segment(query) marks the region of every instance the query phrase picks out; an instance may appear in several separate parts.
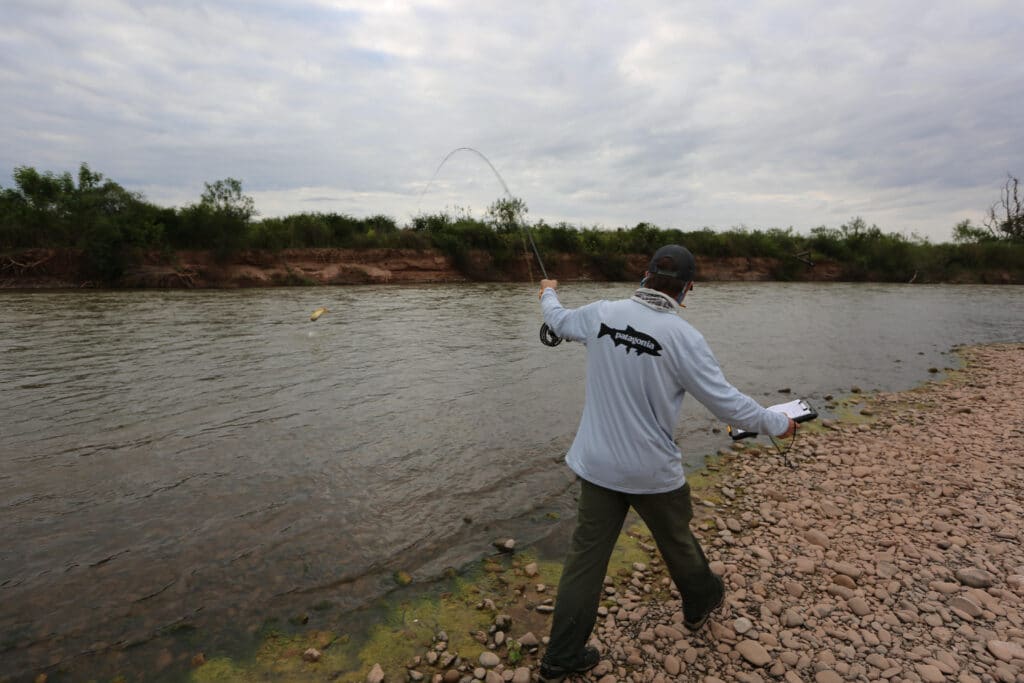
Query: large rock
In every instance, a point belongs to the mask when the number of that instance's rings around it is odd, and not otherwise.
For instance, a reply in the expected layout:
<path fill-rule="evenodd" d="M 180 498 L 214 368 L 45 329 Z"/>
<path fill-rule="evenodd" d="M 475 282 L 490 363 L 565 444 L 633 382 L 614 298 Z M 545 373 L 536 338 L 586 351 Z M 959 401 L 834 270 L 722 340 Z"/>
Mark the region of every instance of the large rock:
<path fill-rule="evenodd" d="M 871 613 L 871 608 L 865 599 L 856 595 L 850 599 L 847 604 L 852 612 L 856 615 L 862 617 Z"/>
<path fill-rule="evenodd" d="M 385 675 L 379 663 L 375 663 L 366 677 L 366 683 L 382 683 L 385 679 Z"/>
<path fill-rule="evenodd" d="M 826 669 L 818 672 L 815 675 L 815 683 L 843 683 L 843 678 L 836 672 L 830 669 Z"/>
<path fill-rule="evenodd" d="M 657 637 L 667 639 L 674 642 L 684 639 L 684 634 L 679 629 L 663 624 L 659 624 L 654 627 L 654 632 Z"/>
<path fill-rule="evenodd" d="M 986 588 L 991 587 L 994 583 L 995 577 L 988 572 L 977 568 L 972 567 L 957 570 L 955 575 L 958 581 L 963 584 L 975 588 Z"/>
<path fill-rule="evenodd" d="M 528 632 L 522 636 L 518 640 L 520 646 L 527 648 L 531 648 L 539 646 L 539 640 L 532 632 Z"/>
<path fill-rule="evenodd" d="M 946 677 L 937 666 L 930 664 L 923 664 L 917 663 L 915 668 L 922 681 L 926 683 L 945 683 Z"/>
<path fill-rule="evenodd" d="M 492 668 L 501 663 L 500 657 L 496 654 L 489 651 L 484 651 L 479 657 L 479 661 L 481 665 L 487 668 Z"/>
<path fill-rule="evenodd" d="M 819 546 L 827 549 L 829 547 L 830 541 L 829 537 L 824 533 L 819 530 L 813 529 L 804 532 L 804 538 L 813 545 Z"/>
<path fill-rule="evenodd" d="M 759 642 L 752 640 L 743 640 L 735 646 L 736 651 L 748 662 L 752 665 L 757 667 L 761 667 L 765 666 L 771 662 L 771 657 L 765 649 Z"/>
<path fill-rule="evenodd" d="M 512 553 L 516 546 L 516 541 L 511 538 L 501 538 L 493 540 L 491 545 L 501 552 Z"/>
<path fill-rule="evenodd" d="M 1014 659 L 1020 660 L 1024 660 L 1024 646 L 1017 643 L 997 640 L 989 640 L 986 644 L 989 651 L 992 655 L 1005 662 L 1009 662 Z"/>
<path fill-rule="evenodd" d="M 951 598 L 947 603 L 950 608 L 959 610 L 967 614 L 973 618 L 979 618 L 982 614 L 982 608 L 974 601 L 962 595 L 958 595 Z"/>

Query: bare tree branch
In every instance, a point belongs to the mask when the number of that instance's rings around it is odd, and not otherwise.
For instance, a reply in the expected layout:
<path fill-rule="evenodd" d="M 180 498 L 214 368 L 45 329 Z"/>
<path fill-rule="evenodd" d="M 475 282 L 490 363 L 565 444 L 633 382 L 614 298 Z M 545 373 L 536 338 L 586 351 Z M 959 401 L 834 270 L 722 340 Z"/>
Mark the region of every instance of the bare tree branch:
<path fill-rule="evenodd" d="M 1000 200 L 994 203 L 990 208 L 984 225 L 995 234 L 1003 233 L 1006 238 L 1017 240 L 1024 240 L 1024 206 L 1020 197 L 1019 179 L 1008 172 L 1006 181 L 1001 191 Z"/>

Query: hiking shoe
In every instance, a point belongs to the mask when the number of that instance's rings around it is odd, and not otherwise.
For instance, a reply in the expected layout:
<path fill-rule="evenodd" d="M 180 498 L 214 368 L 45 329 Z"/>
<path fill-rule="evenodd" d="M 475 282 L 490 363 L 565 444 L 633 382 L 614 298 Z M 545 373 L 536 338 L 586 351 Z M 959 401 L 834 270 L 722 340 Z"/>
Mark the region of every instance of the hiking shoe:
<path fill-rule="evenodd" d="M 541 683 L 558 683 L 570 674 L 581 673 L 591 670 L 600 662 L 600 654 L 596 648 L 588 645 L 584 649 L 577 666 L 569 667 L 564 667 L 552 666 L 542 661 L 539 673 L 539 679 Z"/>
<path fill-rule="evenodd" d="M 686 609 L 687 604 L 684 600 L 684 619 L 683 624 L 689 631 L 697 631 L 706 623 L 711 614 L 717 610 L 724 602 L 725 591 L 724 584 L 719 576 L 713 575 L 716 588 L 716 592 L 711 595 L 706 602 L 706 607 L 691 612 Z"/>

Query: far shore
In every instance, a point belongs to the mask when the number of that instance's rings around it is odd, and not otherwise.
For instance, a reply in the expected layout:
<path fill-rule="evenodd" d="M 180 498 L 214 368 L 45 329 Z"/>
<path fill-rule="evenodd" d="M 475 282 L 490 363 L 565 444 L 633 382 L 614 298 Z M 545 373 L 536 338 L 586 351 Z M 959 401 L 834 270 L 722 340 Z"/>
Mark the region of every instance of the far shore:
<path fill-rule="evenodd" d="M 435 249 L 326 249 L 244 250 L 222 258 L 208 251 L 147 252 L 134 254 L 114 281 L 101 281 L 89 273 L 81 250 L 66 249 L 29 249 L 16 254 L 0 255 L 0 289 L 77 289 L 86 288 L 117 289 L 228 289 L 258 287 L 375 284 L 420 284 L 474 282 L 538 282 L 542 275 L 536 260 L 526 255 L 496 264 L 486 251 L 469 251 L 458 261 Z M 843 265 L 832 261 L 788 260 L 766 257 L 709 257 L 698 254 L 698 281 L 788 281 L 833 282 L 843 280 Z M 565 281 L 609 281 L 608 272 L 636 274 L 637 279 L 645 271 L 648 254 L 625 254 L 618 257 L 620 262 L 613 270 L 604 270 L 595 262 L 580 255 L 550 254 L 544 258 L 548 276 Z M 944 283 L 1024 284 L 1024 272 L 1009 270 L 965 270 Z M 915 271 L 891 275 L 886 282 L 924 283 L 928 280 Z"/>

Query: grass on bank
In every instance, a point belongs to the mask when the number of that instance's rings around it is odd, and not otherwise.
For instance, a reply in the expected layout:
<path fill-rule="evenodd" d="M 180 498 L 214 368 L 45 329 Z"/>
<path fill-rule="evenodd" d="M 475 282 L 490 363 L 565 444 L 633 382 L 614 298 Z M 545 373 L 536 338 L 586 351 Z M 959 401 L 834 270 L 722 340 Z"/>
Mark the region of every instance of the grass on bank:
<path fill-rule="evenodd" d="M 496 614 L 508 614 L 512 617 L 511 640 L 532 631 L 539 639 L 547 635 L 551 617 L 532 610 L 532 604 L 553 597 L 563 569 L 560 561 L 540 558 L 531 550 L 510 555 L 490 556 L 470 566 L 462 576 L 447 579 L 426 590 L 412 585 L 408 591 L 398 590 L 389 599 L 385 613 L 361 640 L 322 629 L 289 633 L 275 628 L 264 629 L 254 656 L 242 659 L 213 656 L 189 674 L 191 683 L 232 683 L 256 680 L 291 682 L 319 681 L 327 678 L 345 683 L 361 683 L 374 664 L 380 664 L 389 680 L 404 680 L 409 663 L 430 649 L 439 630 L 448 633 L 448 651 L 457 652 L 464 661 L 475 662 L 486 647 L 473 638 L 473 633 L 487 632 Z M 650 561 L 644 545 L 652 542 L 649 532 L 640 521 L 623 532 L 609 565 L 609 574 L 629 572 L 634 563 Z M 317 663 L 304 661 L 303 653 L 309 648 L 316 648 L 323 654 Z M 537 564 L 537 575 L 528 577 L 523 569 L 532 562 Z M 496 610 L 480 609 L 485 600 L 492 601 Z M 537 583 L 548 587 L 539 595 L 535 590 Z M 524 663 L 535 663 L 526 655 Z"/>

